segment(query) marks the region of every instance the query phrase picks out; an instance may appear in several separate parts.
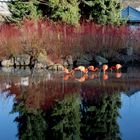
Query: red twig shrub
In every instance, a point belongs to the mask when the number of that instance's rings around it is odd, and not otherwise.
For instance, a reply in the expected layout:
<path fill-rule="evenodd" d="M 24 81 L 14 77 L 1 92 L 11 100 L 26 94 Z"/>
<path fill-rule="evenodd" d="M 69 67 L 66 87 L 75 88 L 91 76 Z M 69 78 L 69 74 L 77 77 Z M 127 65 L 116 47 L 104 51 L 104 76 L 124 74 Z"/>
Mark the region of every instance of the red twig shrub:
<path fill-rule="evenodd" d="M 55 62 L 59 62 L 62 55 L 63 56 L 71 55 L 74 57 L 78 57 L 86 52 L 89 52 L 95 54 L 102 54 L 104 57 L 109 58 L 115 55 L 117 51 L 121 48 L 127 47 L 130 43 L 134 43 L 137 48 L 140 42 L 139 43 L 140 30 L 136 30 L 134 34 L 127 26 L 116 26 L 108 25 L 104 26 L 102 25 L 98 25 L 92 22 L 84 22 L 75 27 L 73 26 L 58 22 L 56 23 L 49 20 L 43 21 L 34 22 L 34 21 L 25 20 L 20 28 L 14 25 L 2 25 L 0 28 L 0 56 L 3 57 L 13 55 L 20 53 L 27 53 L 37 55 L 40 51 L 45 51 L 50 58 Z M 134 40 L 130 38 L 136 39 Z"/>

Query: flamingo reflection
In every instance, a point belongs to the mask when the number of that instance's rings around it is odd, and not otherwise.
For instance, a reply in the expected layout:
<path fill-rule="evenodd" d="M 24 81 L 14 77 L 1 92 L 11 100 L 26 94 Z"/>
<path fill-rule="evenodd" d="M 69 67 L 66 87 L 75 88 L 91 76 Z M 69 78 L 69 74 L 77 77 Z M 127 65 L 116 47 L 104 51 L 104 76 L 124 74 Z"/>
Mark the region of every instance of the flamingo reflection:
<path fill-rule="evenodd" d="M 73 77 L 72 75 L 67 74 L 63 76 L 65 77 L 63 79 L 66 81 Z"/>
<path fill-rule="evenodd" d="M 92 79 L 90 80 L 97 78 L 98 78 L 97 74 L 93 73 L 89 75 L 89 79 Z"/>
<path fill-rule="evenodd" d="M 83 76 L 79 78 L 75 78 L 76 81 L 83 82 L 87 80 L 88 78 L 88 74 L 84 74 Z"/>
<path fill-rule="evenodd" d="M 115 72 L 115 77 L 117 78 L 121 78 L 122 77 L 122 73 L 121 72 L 117 72 L 116 74 Z"/>
<path fill-rule="evenodd" d="M 103 81 L 108 80 L 108 74 L 104 73 L 102 79 L 105 80 Z"/>
<path fill-rule="evenodd" d="M 70 71 L 66 68 L 64 68 L 64 74 L 65 74 L 63 79 L 66 81 L 67 80 L 71 78 L 72 76 L 73 78 L 74 72 L 73 70 Z"/>

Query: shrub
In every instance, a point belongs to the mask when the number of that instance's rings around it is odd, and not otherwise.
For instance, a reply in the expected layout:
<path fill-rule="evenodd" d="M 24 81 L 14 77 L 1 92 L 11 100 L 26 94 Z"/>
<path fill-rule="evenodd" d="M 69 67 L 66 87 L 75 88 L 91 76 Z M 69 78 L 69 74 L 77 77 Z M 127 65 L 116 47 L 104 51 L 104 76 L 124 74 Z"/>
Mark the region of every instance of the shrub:
<path fill-rule="evenodd" d="M 45 51 L 48 56 L 55 62 L 60 62 L 60 58 L 68 55 L 72 55 L 75 58 L 79 57 L 87 52 L 95 55 L 98 54 L 102 54 L 104 57 L 109 58 L 113 57 L 121 48 L 127 47 L 131 43 L 135 43 L 135 47 L 139 47 L 139 42 L 138 38 L 140 34 L 140 30 L 136 30 L 135 32 L 131 32 L 131 30 L 127 26 L 123 26 L 103 25 L 99 25 L 92 22 L 84 22 L 77 26 L 74 26 L 63 23 L 56 23 L 49 20 L 43 21 L 40 20 L 36 22 L 32 20 L 24 20 L 20 28 L 14 25 L 2 25 L 0 28 L 0 48 L 1 56 L 7 56 L 14 55 L 20 53 L 27 53 L 35 57 L 41 52 Z M 138 40 L 130 39 L 130 37 Z"/>

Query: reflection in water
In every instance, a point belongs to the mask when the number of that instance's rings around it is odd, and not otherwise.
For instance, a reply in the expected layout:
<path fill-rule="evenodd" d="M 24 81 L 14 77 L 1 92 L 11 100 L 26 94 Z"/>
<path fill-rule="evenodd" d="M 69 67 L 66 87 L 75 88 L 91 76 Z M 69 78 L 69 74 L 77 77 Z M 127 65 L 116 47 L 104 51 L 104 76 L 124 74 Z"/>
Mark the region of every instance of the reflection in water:
<path fill-rule="evenodd" d="M 117 72 L 116 74 L 115 72 L 115 77 L 117 78 L 121 78 L 122 77 L 122 73 L 121 72 Z"/>
<path fill-rule="evenodd" d="M 19 116 L 18 117 L 17 116 L 15 120 L 18 124 L 18 133 L 17 135 L 20 140 L 24 140 L 28 139 L 33 140 L 43 139 L 45 140 L 44 136 L 46 128 L 47 128 L 47 126 L 44 115 L 43 111 L 39 109 L 35 109 L 27 108 L 23 102 L 24 101 L 20 101 L 20 102 L 15 103 L 13 107 L 12 113 L 19 112 Z"/>
<path fill-rule="evenodd" d="M 80 85 L 76 82 L 77 83 L 69 83 L 61 81 L 46 81 L 36 85 L 30 85 L 28 88 L 24 86 L 20 87 L 17 87 L 17 89 L 13 86 L 9 89 L 17 95 L 16 102 L 13 107 L 13 112 L 19 112 L 19 116 L 15 120 L 18 124 L 18 130 L 19 128 L 18 135 L 19 139 L 46 139 L 48 138 L 56 140 L 58 138 L 63 140 L 68 139 L 70 140 L 75 139 L 75 140 L 82 139 L 100 139 L 104 138 L 109 139 L 119 139 L 119 128 L 117 124 L 118 110 L 120 107 L 120 94 L 111 94 L 113 88 L 107 87 L 103 87 L 103 84 L 99 87 L 90 85 L 87 83 Z M 111 93 L 106 95 L 106 92 Z M 18 91 L 21 93 L 16 93 Z"/>
<path fill-rule="evenodd" d="M 118 109 L 120 106 L 120 99 L 119 94 L 115 94 L 111 95 L 105 95 L 101 97 L 100 96 L 100 100 L 95 102 L 90 102 L 86 101 L 86 103 L 84 102 L 83 110 L 82 123 L 82 138 L 88 140 L 94 139 L 101 140 L 118 140 L 120 139 L 119 128 L 117 121 L 118 115 L 119 117 Z"/>
<path fill-rule="evenodd" d="M 74 80 L 81 82 L 84 82 L 89 79 L 94 80 L 96 77 L 96 79 L 101 78 L 105 81 L 109 79 L 109 75 L 107 73 L 103 73 L 102 76 L 99 72 L 97 73 L 98 72 L 94 73 L 90 72 L 87 74 L 85 74 L 81 75 L 80 73 L 80 77 L 78 74 L 78 78 L 76 75 L 72 75 L 68 73 L 69 74 L 64 74 L 64 78 L 62 78 L 66 81 L 71 79 Z M 121 78 L 123 74 L 120 72 L 115 72 L 117 73 L 113 73 L 113 76 L 116 78 Z"/>
<path fill-rule="evenodd" d="M 19 112 L 19 117 L 15 118 L 18 124 L 19 134 L 18 132 L 19 139 L 25 139 L 29 138 L 34 139 L 47 139 L 48 137 L 51 139 L 57 140 L 58 138 L 63 140 L 68 139 L 70 140 L 75 139 L 75 140 L 82 139 L 103 139 L 101 138 L 108 139 L 119 139 L 119 128 L 117 124 L 117 118 L 119 114 L 118 109 L 120 106 L 120 94 L 111 94 L 101 93 L 101 95 L 96 97 L 96 90 L 99 90 L 98 93 L 100 92 L 99 88 L 95 90 L 94 91 L 92 87 L 86 88 L 83 87 L 87 85 L 83 85 L 80 89 L 81 94 L 73 91 L 68 88 L 64 87 L 64 91 L 71 91 L 71 94 L 63 95 L 61 91 L 58 96 L 59 87 L 54 95 L 54 101 L 50 108 L 50 105 L 48 95 L 46 95 L 47 97 L 44 105 L 49 104 L 44 108 L 43 102 L 40 102 L 40 107 L 35 99 L 32 99 L 40 97 L 35 93 L 24 93 L 23 97 L 17 99 L 17 103 L 15 103 L 13 108 L 13 112 Z M 86 96 L 86 90 L 90 93 Z M 42 92 L 38 92 L 39 95 L 42 96 Z M 50 93 L 45 92 L 51 96 L 51 90 Z M 50 89 L 55 87 L 48 87 Z M 62 88 L 61 85 L 57 86 Z M 49 84 L 51 86 L 54 84 Z"/>
<path fill-rule="evenodd" d="M 1 90 L 3 91 L 3 95 L 7 91 L 9 94 L 6 96 L 15 95 L 15 99 L 12 111 L 12 113 L 18 112 L 20 114 L 16 117 L 15 121 L 18 125 L 18 131 L 17 135 L 19 139 L 42 140 L 51 139 L 58 140 L 56 139 L 69 140 L 79 140 L 77 139 L 89 140 L 93 139 L 98 140 L 119 140 L 121 139 L 119 127 L 117 121 L 119 114 L 119 110 L 121 106 L 120 92 L 124 91 L 128 91 L 132 88 L 139 87 L 140 83 L 140 79 L 135 78 L 129 81 L 129 76 L 123 74 L 123 79 L 119 78 L 115 78 L 115 74 L 119 75 L 120 78 L 121 73 L 105 74 L 100 75 L 107 77 L 105 82 L 104 80 L 94 73 L 93 79 L 85 76 L 86 80 L 83 82 L 78 82 L 72 79 L 68 80 L 64 80 L 62 75 L 58 75 L 48 79 L 44 76 L 41 78 L 37 76 L 31 77 L 23 76 L 22 78 L 17 76 L 11 78 L 1 77 Z"/>
<path fill-rule="evenodd" d="M 0 94 L 0 139 L 3 140 L 17 140 L 16 135 L 18 128 L 17 130 L 17 126 L 15 122 L 14 124 L 13 122 L 16 116 L 17 118 L 18 114 L 19 113 L 12 113 L 12 114 L 10 113 L 12 108 L 13 104 L 14 97 L 10 96 L 7 97 L 7 93 L 3 93 L 5 94 Z"/>

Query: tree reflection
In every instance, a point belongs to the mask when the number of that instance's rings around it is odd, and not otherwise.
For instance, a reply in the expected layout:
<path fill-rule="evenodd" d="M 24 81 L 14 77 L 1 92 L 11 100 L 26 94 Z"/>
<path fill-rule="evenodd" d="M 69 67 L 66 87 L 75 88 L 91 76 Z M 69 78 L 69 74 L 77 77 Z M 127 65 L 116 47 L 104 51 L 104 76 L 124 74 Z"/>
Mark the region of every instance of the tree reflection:
<path fill-rule="evenodd" d="M 64 140 L 80 140 L 80 98 L 78 94 L 74 94 L 70 96 L 66 96 L 62 101 L 57 101 L 57 102 L 53 109 L 52 109 L 49 117 L 50 117 L 49 125 L 51 126 L 51 130 L 48 134 L 51 132 L 51 133 L 50 137 L 55 140 L 59 139 Z"/>
<path fill-rule="evenodd" d="M 119 116 L 118 108 L 119 109 L 121 105 L 120 100 L 120 96 L 119 92 L 118 87 L 114 87 L 102 85 L 91 85 L 84 83 L 80 84 L 74 83 L 70 83 L 58 81 L 55 82 L 53 81 L 46 82 L 40 83 L 37 85 L 32 85 L 27 88 L 20 88 L 21 95 L 17 94 L 16 100 L 14 105 L 12 113 L 15 112 L 19 112 L 19 116 L 15 120 L 18 124 L 18 131 L 19 129 L 18 135 L 19 139 L 24 140 L 24 139 L 35 140 L 51 139 L 55 140 L 59 139 L 64 140 L 79 140 L 77 139 L 89 140 L 93 139 L 98 140 L 120 140 L 119 127 L 117 123 L 117 119 Z M 20 90 L 16 88 L 16 92 Z M 14 90 L 11 91 L 14 92 Z"/>
<path fill-rule="evenodd" d="M 82 108 L 82 116 L 81 120 L 82 128 L 81 126 L 82 139 L 91 140 L 91 139 L 100 140 L 118 140 L 120 139 L 119 132 L 119 127 L 117 123 L 117 119 L 119 115 L 118 110 L 118 109 L 120 106 L 120 99 L 119 94 L 115 94 L 109 95 L 110 94 L 106 94 L 102 96 L 96 101 L 92 102 L 86 101 L 86 103 L 83 108 L 86 108 L 86 111 L 85 109 L 83 110 Z"/>
<path fill-rule="evenodd" d="M 15 120 L 18 124 L 18 133 L 17 135 L 20 140 L 45 140 L 44 135 L 45 135 L 45 131 L 47 127 L 47 124 L 44 118 L 44 112 L 42 110 L 36 109 L 32 109 L 26 108 L 25 104 L 22 102 L 18 103 L 15 103 L 13 107 L 12 113 L 17 112 L 19 113 L 19 115 Z"/>

